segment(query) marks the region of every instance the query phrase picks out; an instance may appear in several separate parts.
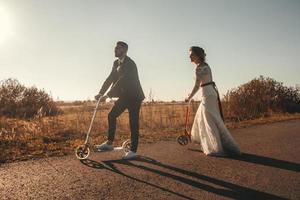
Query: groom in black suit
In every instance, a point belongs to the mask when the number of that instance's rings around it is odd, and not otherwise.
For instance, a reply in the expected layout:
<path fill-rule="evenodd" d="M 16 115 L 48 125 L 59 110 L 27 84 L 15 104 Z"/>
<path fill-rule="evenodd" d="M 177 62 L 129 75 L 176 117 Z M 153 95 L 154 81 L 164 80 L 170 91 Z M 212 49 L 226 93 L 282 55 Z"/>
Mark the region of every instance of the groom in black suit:
<path fill-rule="evenodd" d="M 114 149 L 112 144 L 114 139 L 116 128 L 116 119 L 128 108 L 131 134 L 131 151 L 130 151 L 124 155 L 123 159 L 130 159 L 135 157 L 138 145 L 139 131 L 139 114 L 142 101 L 145 97 L 139 80 L 138 74 L 137 67 L 135 63 L 131 58 L 127 56 L 128 46 L 125 42 L 119 41 L 115 48 L 115 55 L 118 59 L 114 61 L 111 73 L 104 82 L 98 95 L 94 96 L 98 101 L 99 97 L 101 102 L 105 101 L 108 98 L 117 97 L 118 99 L 115 103 L 108 115 L 109 130 L 108 131 L 108 140 L 102 144 L 95 147 L 100 151 L 109 151 Z M 111 85 L 110 91 L 106 92 Z"/>

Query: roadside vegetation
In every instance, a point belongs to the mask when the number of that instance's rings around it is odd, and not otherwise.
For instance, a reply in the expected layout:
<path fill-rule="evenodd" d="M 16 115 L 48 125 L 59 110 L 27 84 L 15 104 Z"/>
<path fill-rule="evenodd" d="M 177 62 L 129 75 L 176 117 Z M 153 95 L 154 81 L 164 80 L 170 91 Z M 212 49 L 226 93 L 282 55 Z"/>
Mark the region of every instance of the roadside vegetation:
<path fill-rule="evenodd" d="M 21 160 L 25 160 L 42 157 L 67 155 L 74 152 L 74 148 L 83 143 L 91 118 L 95 103 L 94 101 L 78 101 L 70 103 L 64 102 L 54 102 L 51 96 L 44 91 L 34 87 L 27 88 L 14 79 L 9 79 L 0 82 L 0 163 Z M 261 76 L 227 92 L 222 101 L 226 125 L 229 129 L 246 127 L 251 125 L 269 123 L 273 122 L 300 118 L 300 94 L 298 90 L 291 87 L 287 87 L 271 78 L 266 78 Z M 179 134 L 183 133 L 185 124 L 185 113 L 187 104 L 183 102 L 156 102 L 152 99 L 151 101 L 143 103 L 140 115 L 140 140 L 142 143 L 153 142 L 160 140 L 166 140 L 175 139 Z M 114 102 L 109 102 L 101 104 L 94 123 L 91 135 L 94 144 L 103 142 L 106 135 L 107 125 L 107 115 Z M 125 113 L 118 118 L 118 127 L 116 137 L 116 144 L 121 144 L 122 141 L 129 138 L 129 131 L 128 114 Z M 190 106 L 191 110 L 188 127 L 191 127 L 193 118 L 198 108 L 199 102 L 193 102 Z"/>

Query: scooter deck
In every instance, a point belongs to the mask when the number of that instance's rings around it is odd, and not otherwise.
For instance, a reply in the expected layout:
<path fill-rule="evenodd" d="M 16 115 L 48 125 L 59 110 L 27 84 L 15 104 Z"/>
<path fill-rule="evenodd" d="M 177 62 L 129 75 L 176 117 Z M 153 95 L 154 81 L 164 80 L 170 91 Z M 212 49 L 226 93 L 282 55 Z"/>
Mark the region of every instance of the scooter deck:
<path fill-rule="evenodd" d="M 114 147 L 113 150 L 102 150 L 104 151 L 98 150 L 98 149 L 94 147 L 94 151 L 100 153 L 108 152 L 117 151 L 123 150 L 123 147 Z"/>

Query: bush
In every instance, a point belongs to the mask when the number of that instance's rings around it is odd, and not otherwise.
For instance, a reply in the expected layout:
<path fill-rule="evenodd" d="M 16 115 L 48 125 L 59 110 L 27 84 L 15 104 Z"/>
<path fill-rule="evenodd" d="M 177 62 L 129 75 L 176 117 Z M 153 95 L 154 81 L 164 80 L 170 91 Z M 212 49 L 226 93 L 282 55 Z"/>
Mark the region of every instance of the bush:
<path fill-rule="evenodd" d="M 266 116 L 273 112 L 287 112 L 291 113 L 300 112 L 300 94 L 298 89 L 291 87 L 282 86 L 284 83 L 278 82 L 271 78 L 266 78 L 262 76 L 254 79 L 249 82 L 227 92 L 223 100 L 224 106 L 224 110 L 226 117 L 231 119 L 241 121 L 239 120 L 251 119 Z"/>
<path fill-rule="evenodd" d="M 50 96 L 42 90 L 40 90 L 34 87 L 27 88 L 14 79 L 8 79 L 0 82 L 0 115 L 2 116 L 22 118 L 31 118 L 39 116 L 51 116 L 59 114 L 61 111 L 56 105 Z"/>

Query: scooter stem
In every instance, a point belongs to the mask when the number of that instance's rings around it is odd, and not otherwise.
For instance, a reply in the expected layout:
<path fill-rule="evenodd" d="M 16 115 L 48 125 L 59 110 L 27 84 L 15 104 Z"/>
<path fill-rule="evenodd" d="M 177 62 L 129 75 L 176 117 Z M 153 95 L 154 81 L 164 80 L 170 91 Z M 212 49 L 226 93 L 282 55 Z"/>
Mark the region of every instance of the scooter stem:
<path fill-rule="evenodd" d="M 187 130 L 188 121 L 189 113 L 189 103 L 186 108 L 186 114 L 185 127 L 186 132 Z"/>
<path fill-rule="evenodd" d="M 100 101 L 101 98 L 99 98 L 97 102 L 96 107 L 95 106 L 94 111 L 90 125 L 88 130 L 85 142 L 86 145 L 88 143 L 89 135 L 91 131 L 94 120 L 96 116 L 97 111 Z"/>

